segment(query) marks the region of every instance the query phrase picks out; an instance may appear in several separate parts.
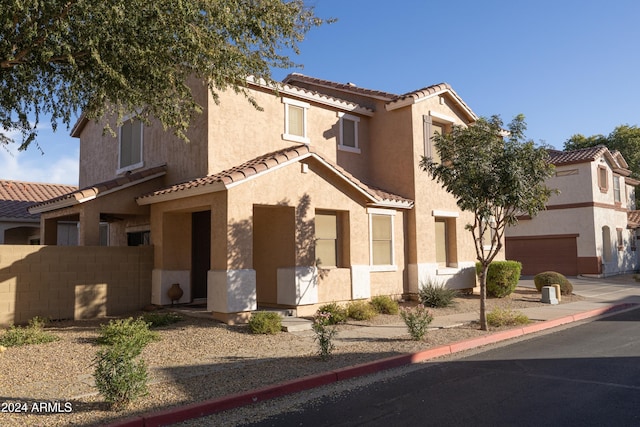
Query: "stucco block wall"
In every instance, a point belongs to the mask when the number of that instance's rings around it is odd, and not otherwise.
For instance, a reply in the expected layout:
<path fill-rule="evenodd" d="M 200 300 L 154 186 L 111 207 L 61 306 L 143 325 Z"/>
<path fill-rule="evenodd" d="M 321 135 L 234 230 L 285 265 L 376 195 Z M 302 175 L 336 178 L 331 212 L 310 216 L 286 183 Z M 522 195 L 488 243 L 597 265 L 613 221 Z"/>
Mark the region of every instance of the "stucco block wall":
<path fill-rule="evenodd" d="M 0 249 L 0 325 L 22 324 L 37 315 L 54 319 L 75 319 L 94 318 L 125 313 L 139 309 L 151 302 L 151 272 L 153 265 L 153 247 L 82 247 L 3 245 Z"/>

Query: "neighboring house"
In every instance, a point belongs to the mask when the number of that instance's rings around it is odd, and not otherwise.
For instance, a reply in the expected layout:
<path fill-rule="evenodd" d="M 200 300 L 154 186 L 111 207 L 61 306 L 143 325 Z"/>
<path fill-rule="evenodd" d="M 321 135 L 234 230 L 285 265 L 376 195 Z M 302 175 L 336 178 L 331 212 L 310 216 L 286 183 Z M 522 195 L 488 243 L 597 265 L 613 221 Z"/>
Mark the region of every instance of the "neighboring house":
<path fill-rule="evenodd" d="M 547 187 L 558 189 L 560 193 L 550 198 L 546 210 L 539 213 L 535 218 L 522 217 L 516 226 L 506 229 L 506 258 L 523 262 L 523 274 L 531 275 L 550 270 L 569 275 L 585 274 L 605 276 L 637 271 L 639 265 L 637 252 L 636 229 L 640 226 L 635 208 L 635 187 L 640 182 L 631 178 L 627 163 L 618 151 L 609 151 L 605 146 L 568 151 L 549 150 L 550 162 L 555 165 L 555 174 L 546 181 Z"/>
<path fill-rule="evenodd" d="M 75 191 L 77 187 L 68 185 L 26 182 L 7 180 L 0 180 L 0 244 L 40 244 L 40 215 L 28 213 L 28 208 L 37 203 Z M 77 229 L 76 224 L 66 224 L 61 222 L 58 234 L 60 238 L 56 243 L 62 245 L 77 244 Z"/>
<path fill-rule="evenodd" d="M 192 123 L 187 144 L 161 128 L 158 122 L 146 127 L 133 116 L 126 118 L 115 139 L 103 133 L 103 124 L 80 119 L 71 134 L 80 138 L 80 190 L 35 206 L 30 212 L 42 213 L 43 243 L 55 244 L 56 223 L 62 220 L 78 220 L 80 245 L 100 245 L 100 223 L 106 228 L 108 245 L 153 244 L 155 253 L 152 303 L 170 304 L 167 289 L 177 282 L 185 292 L 180 302 L 205 301 L 216 318 L 233 323 L 258 306 L 296 308 L 299 315 L 310 314 L 322 303 L 367 298 L 376 295 L 415 295 L 421 283 L 430 281 L 456 288 L 475 288 L 474 264 L 476 256 L 471 234 L 464 227 L 473 217 L 459 210 L 453 197 L 418 166 L 422 155 L 433 155 L 432 136 L 437 132 L 448 132 L 453 124 L 468 125 L 478 118 L 448 84 L 439 84 L 400 96 L 291 73 L 276 91 L 259 81 L 248 80 L 248 91 L 264 111 L 258 111 L 242 96 L 230 91 L 220 93 L 220 103 L 216 104 L 204 85 L 193 90 L 204 111 Z"/>

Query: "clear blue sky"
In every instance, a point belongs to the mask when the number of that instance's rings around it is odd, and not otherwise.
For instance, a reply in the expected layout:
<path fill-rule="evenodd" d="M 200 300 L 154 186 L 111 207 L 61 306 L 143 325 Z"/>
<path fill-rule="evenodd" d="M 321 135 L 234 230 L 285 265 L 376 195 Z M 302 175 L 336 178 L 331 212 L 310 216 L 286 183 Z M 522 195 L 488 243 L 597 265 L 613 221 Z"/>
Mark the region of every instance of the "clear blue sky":
<path fill-rule="evenodd" d="M 294 60 L 304 65 L 304 69 L 276 70 L 273 77 L 280 80 L 292 70 L 316 77 L 400 94 L 441 82 L 448 82 L 478 116 L 499 114 L 507 123 L 518 113 L 525 113 L 529 138 L 561 148 L 565 140 L 574 134 L 608 134 L 619 124 L 640 125 L 640 24 L 640 0 L 612 0 L 608 2 L 588 0 L 539 0 L 535 1 L 493 0 L 397 0 L 392 2 L 379 0 L 314 0 L 307 3 L 315 6 L 318 16 L 338 18 L 336 23 L 312 30 L 301 45 L 301 54 Z M 45 155 L 32 146 L 25 154 L 13 151 L 13 157 L 0 148 L 0 178 L 77 184 L 78 142 L 63 128 L 54 134 L 43 128 L 39 141 Z"/>

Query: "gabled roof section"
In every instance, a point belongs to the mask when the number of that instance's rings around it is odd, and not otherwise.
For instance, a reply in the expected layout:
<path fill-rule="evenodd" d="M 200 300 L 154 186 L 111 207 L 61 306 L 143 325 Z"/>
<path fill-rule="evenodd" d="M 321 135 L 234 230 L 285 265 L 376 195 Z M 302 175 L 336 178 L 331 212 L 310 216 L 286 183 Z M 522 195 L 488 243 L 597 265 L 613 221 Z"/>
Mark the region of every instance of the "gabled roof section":
<path fill-rule="evenodd" d="M 187 181 L 141 196 L 136 199 L 139 205 L 143 205 L 197 195 L 226 190 L 267 173 L 295 162 L 299 162 L 307 158 L 314 158 L 324 165 L 347 184 L 359 192 L 368 200 L 371 206 L 389 207 L 407 209 L 413 207 L 413 201 L 366 184 L 333 163 L 324 159 L 311 148 L 303 145 L 291 147 L 276 151 L 257 157 L 239 165 L 215 174 Z"/>
<path fill-rule="evenodd" d="M 38 215 L 30 214 L 27 209 L 36 203 L 60 196 L 78 189 L 77 186 L 59 184 L 39 183 L 17 181 L 5 180 L 0 180 L 0 220 L 11 220 L 38 221 Z"/>
<path fill-rule="evenodd" d="M 549 162 L 557 166 L 592 162 L 602 157 L 606 159 L 614 172 L 626 177 L 631 174 L 626 161 L 619 151 L 610 151 L 605 145 L 597 145 L 597 146 L 568 151 L 552 150 L 548 150 L 549 156 Z"/>
<path fill-rule="evenodd" d="M 441 83 L 429 86 L 401 95 L 392 101 L 388 102 L 384 107 L 389 111 L 404 107 L 410 105 L 418 103 L 436 96 L 449 96 L 453 101 L 467 117 L 471 121 L 477 121 L 478 117 L 471 109 L 453 89 L 448 83 Z"/>
<path fill-rule="evenodd" d="M 46 201 L 36 204 L 29 209 L 29 213 L 41 213 L 55 210 L 80 204 L 94 199 L 150 180 L 165 175 L 167 167 L 163 164 L 158 166 L 131 173 L 128 173 L 123 176 L 80 189 Z"/>
<path fill-rule="evenodd" d="M 385 109 L 389 111 L 408 106 L 436 96 L 448 95 L 453 101 L 464 113 L 470 121 L 476 121 L 478 117 L 452 88 L 448 83 L 442 83 L 429 86 L 404 94 L 400 95 L 387 92 L 362 88 L 350 83 L 339 83 L 307 76 L 297 73 L 291 73 L 282 81 L 286 84 L 293 85 L 297 82 L 311 84 L 318 87 L 341 91 L 353 94 L 361 95 L 380 100 L 385 102 Z"/>

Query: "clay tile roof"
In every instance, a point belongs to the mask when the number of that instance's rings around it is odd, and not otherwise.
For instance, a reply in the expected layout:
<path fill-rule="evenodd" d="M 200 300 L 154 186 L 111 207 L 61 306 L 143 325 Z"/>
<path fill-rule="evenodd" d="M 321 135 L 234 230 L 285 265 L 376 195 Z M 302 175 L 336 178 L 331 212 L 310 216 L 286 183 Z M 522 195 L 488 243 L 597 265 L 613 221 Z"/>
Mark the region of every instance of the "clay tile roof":
<path fill-rule="evenodd" d="M 165 164 L 134 172 L 128 173 L 121 177 L 95 184 L 95 185 L 86 187 L 72 191 L 57 197 L 47 199 L 41 203 L 34 204 L 31 208 L 39 212 L 48 210 L 47 207 L 50 206 L 55 209 L 54 205 L 64 201 L 68 201 L 72 204 L 81 203 L 84 199 L 96 197 L 107 191 L 114 191 L 124 186 L 128 186 L 136 183 L 139 181 L 143 181 L 150 177 L 160 175 L 166 173 L 167 166 Z"/>
<path fill-rule="evenodd" d="M 31 206 L 48 199 L 58 197 L 67 193 L 77 190 L 78 187 L 69 185 L 41 183 L 35 183 L 18 181 L 0 180 L 0 219 L 11 220 L 30 220 L 34 221 L 38 220 L 39 216 L 30 214 L 27 209 Z"/>
<path fill-rule="evenodd" d="M 356 178 L 337 165 L 323 158 L 308 146 L 298 145 L 262 155 L 239 165 L 215 174 L 179 183 L 138 197 L 139 201 L 155 197 L 197 188 L 203 189 L 207 186 L 212 186 L 211 191 L 216 191 L 232 184 L 241 182 L 246 179 L 289 162 L 304 157 L 313 156 L 333 169 L 353 185 L 368 194 L 370 198 L 380 203 L 393 204 L 406 208 L 413 206 L 413 201 L 366 184 Z M 215 188 L 217 184 L 221 188 Z"/>
<path fill-rule="evenodd" d="M 362 88 L 350 83 L 339 83 L 312 77 L 297 73 L 291 73 L 282 81 L 286 84 L 295 85 L 295 82 L 304 82 L 350 92 L 392 100 L 398 98 L 397 94 L 381 91 L 363 88 Z"/>
<path fill-rule="evenodd" d="M 549 162 L 555 165 L 590 162 L 595 160 L 605 153 L 608 149 L 602 145 L 596 145 L 598 146 L 569 151 L 549 150 Z"/>
<path fill-rule="evenodd" d="M 628 223 L 627 227 L 630 228 L 640 228 L 640 210 L 633 210 L 635 211 L 630 211 L 627 213 L 628 219 Z"/>
<path fill-rule="evenodd" d="M 452 89 L 450 85 L 444 82 L 438 84 L 432 85 L 416 90 L 407 93 L 399 96 L 392 102 L 397 102 L 402 101 L 409 98 L 419 99 L 447 90 L 451 91 Z"/>

